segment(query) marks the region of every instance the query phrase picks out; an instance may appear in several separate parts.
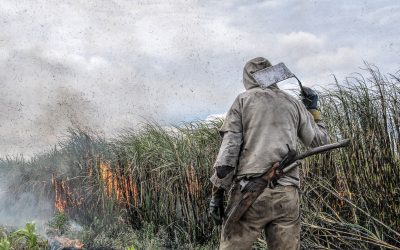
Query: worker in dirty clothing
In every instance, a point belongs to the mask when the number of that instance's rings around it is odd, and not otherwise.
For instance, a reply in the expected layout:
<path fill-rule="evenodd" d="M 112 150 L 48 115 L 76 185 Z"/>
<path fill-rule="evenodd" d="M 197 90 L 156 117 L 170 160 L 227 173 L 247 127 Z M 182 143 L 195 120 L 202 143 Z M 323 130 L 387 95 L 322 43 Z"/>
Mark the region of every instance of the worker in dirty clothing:
<path fill-rule="evenodd" d="M 327 144 L 329 140 L 317 106 L 318 96 L 312 89 L 304 87 L 307 96 L 302 96 L 302 102 L 278 88 L 276 84 L 263 88 L 255 81 L 251 74 L 272 65 L 267 59 L 260 57 L 251 60 L 245 64 L 243 75 L 243 81 L 246 91 L 238 95 L 226 116 L 220 131 L 223 139 L 220 150 L 214 165 L 215 173 L 210 179 L 213 184 L 213 188 L 209 211 L 210 216 L 219 224 L 223 225 L 221 234 L 220 249 L 239 250 L 250 249 L 262 230 L 265 230 L 269 249 L 277 250 L 282 249 L 300 249 L 299 172 L 298 166 L 277 181 L 277 185 L 273 188 L 265 188 L 263 192 L 245 213 L 236 226 L 237 230 L 228 237 L 224 237 L 224 227 L 223 222 L 224 214 L 223 203 L 224 191 L 229 189 L 229 196 L 225 216 L 240 201 L 243 195 L 239 184 L 241 179 L 250 180 L 266 172 L 275 162 L 279 162 L 288 152 L 287 144 L 292 149 L 296 149 L 298 138 L 307 147 L 313 147 Z"/>

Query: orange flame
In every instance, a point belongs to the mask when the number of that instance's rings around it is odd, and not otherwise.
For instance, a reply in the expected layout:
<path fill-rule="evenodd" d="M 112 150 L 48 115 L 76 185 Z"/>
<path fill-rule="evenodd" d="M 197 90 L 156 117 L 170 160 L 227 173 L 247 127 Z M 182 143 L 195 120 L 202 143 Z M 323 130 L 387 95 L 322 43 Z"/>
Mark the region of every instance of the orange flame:
<path fill-rule="evenodd" d="M 84 243 L 83 243 L 76 239 L 74 240 L 64 237 L 57 237 L 56 235 L 55 240 L 57 240 L 63 247 L 68 248 L 83 249 L 85 247 Z"/>
<path fill-rule="evenodd" d="M 100 177 L 103 181 L 104 193 L 110 198 L 114 198 L 120 203 L 125 205 L 130 208 L 132 204 L 136 207 L 138 206 L 138 189 L 137 185 L 132 182 L 132 176 L 127 177 L 122 174 L 119 169 L 115 170 L 111 170 L 111 164 L 107 162 L 101 161 L 99 166 L 100 170 Z"/>
<path fill-rule="evenodd" d="M 98 168 L 98 175 L 101 182 L 104 195 L 109 198 L 114 199 L 117 201 L 116 205 L 122 205 L 127 207 L 125 208 L 139 207 L 142 203 L 142 199 L 141 184 L 134 181 L 132 175 L 124 175 L 119 168 L 112 168 L 110 162 L 103 161 L 99 156 L 97 163 L 91 164 L 86 175 L 92 178 L 96 171 L 95 172 L 96 165 Z M 81 205 L 85 202 L 83 196 L 76 192 L 70 186 L 68 178 L 64 180 L 52 176 L 52 184 L 55 195 L 55 208 L 60 212 L 65 212 L 70 207 L 76 207 Z M 195 178 L 196 186 L 192 192 L 197 192 L 197 178 L 195 177 L 195 173 L 188 172 L 191 180 Z"/>
<path fill-rule="evenodd" d="M 57 210 L 58 211 L 64 213 L 68 206 L 69 207 L 74 207 L 78 206 L 83 203 L 83 198 L 75 198 L 80 196 L 74 194 L 71 190 L 69 184 L 68 186 L 69 181 L 68 177 L 66 180 L 56 179 L 53 174 L 52 180 L 52 183 L 55 195 L 55 203 L 54 205 Z"/>
<path fill-rule="evenodd" d="M 55 208 L 60 212 L 65 212 L 65 211 L 67 204 L 66 194 L 68 190 L 66 190 L 66 186 L 64 182 L 56 180 L 54 176 L 52 178 L 52 183 L 55 193 Z"/>
<path fill-rule="evenodd" d="M 103 181 L 105 185 L 104 184 L 105 193 L 110 197 L 112 193 L 112 173 L 109 164 L 104 162 L 100 162 L 100 172 L 101 178 Z"/>

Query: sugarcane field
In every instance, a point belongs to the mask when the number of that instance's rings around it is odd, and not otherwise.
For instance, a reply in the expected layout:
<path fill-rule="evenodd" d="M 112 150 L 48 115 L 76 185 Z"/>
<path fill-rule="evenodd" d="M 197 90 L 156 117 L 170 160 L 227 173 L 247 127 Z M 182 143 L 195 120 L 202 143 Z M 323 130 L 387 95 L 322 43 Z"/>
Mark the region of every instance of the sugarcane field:
<path fill-rule="evenodd" d="M 5 0 L 0 3 L 0 66 L 0 210 L 0 250 L 150 250 L 157 249 L 230 250 L 387 249 L 400 250 L 400 53 L 399 2 L 392 0 L 376 1 L 243 1 L 146 1 L 21 1 Z"/>

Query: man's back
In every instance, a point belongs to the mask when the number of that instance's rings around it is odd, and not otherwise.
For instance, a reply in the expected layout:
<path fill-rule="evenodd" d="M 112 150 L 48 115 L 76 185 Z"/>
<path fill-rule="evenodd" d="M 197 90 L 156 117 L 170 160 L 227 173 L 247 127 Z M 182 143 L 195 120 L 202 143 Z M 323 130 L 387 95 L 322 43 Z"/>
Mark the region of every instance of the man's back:
<path fill-rule="evenodd" d="M 288 152 L 288 146 L 292 149 L 297 149 L 297 137 L 307 146 L 310 146 L 315 138 L 315 145 L 320 145 L 327 142 L 327 137 L 326 133 L 318 133 L 318 128 L 314 121 L 312 116 L 301 103 L 292 96 L 281 90 L 276 87 L 263 89 L 259 87 L 254 87 L 241 94 L 237 97 L 230 110 L 221 129 L 222 133 L 228 131 L 242 133 L 243 137 L 243 141 L 236 173 L 237 176 L 248 176 L 260 174 L 265 172 L 272 166 L 274 162 L 280 161 Z M 278 181 L 284 185 L 294 185 L 299 186 L 299 170 L 295 168 L 287 176 Z"/>

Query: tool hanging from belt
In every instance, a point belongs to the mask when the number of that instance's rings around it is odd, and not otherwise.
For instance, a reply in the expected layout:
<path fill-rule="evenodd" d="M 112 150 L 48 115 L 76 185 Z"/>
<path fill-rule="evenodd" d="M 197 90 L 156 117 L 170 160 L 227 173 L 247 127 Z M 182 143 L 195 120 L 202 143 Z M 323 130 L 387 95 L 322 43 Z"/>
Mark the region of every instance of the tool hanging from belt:
<path fill-rule="evenodd" d="M 294 168 L 301 165 L 301 160 L 309 156 L 332 150 L 338 148 L 349 146 L 350 140 L 346 139 L 336 143 L 324 145 L 322 146 L 313 148 L 299 155 L 297 155 L 296 151 L 290 149 L 286 156 L 279 162 L 277 162 L 265 173 L 251 181 L 247 182 L 242 189 L 243 197 L 240 201 L 229 213 L 225 222 L 224 231 L 224 237 L 229 237 L 234 228 L 235 225 L 266 187 L 270 187 L 273 188 L 277 180 Z"/>

